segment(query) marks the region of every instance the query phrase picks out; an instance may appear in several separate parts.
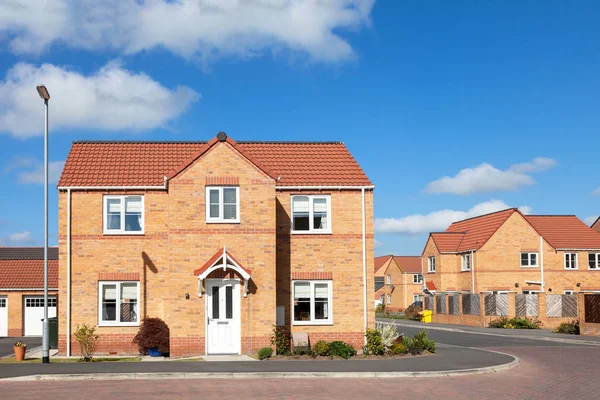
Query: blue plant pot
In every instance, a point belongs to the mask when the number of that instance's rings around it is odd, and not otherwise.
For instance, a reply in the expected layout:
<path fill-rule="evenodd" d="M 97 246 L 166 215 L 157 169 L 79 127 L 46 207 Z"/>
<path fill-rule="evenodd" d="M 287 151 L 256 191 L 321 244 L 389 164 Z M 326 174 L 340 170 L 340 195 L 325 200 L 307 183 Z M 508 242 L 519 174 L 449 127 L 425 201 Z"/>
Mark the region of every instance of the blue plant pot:
<path fill-rule="evenodd" d="M 149 349 L 148 350 L 148 354 L 152 357 L 160 357 L 164 355 L 156 348 L 151 348 Z"/>

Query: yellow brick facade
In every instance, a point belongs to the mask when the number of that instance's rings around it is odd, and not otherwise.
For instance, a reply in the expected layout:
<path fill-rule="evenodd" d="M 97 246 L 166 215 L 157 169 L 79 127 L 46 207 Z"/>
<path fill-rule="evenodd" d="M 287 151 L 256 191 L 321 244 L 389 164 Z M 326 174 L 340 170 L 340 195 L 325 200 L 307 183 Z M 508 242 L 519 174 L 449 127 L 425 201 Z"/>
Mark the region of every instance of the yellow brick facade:
<path fill-rule="evenodd" d="M 249 353 L 270 344 L 270 335 L 276 322 L 276 306 L 285 306 L 286 325 L 290 326 L 291 276 L 294 272 L 326 272 L 332 274 L 332 299 L 333 325 L 291 327 L 292 331 L 308 332 L 312 341 L 324 338 L 345 340 L 361 346 L 364 332 L 364 316 L 361 192 L 356 190 L 318 192 L 331 195 L 331 219 L 333 235 L 290 235 L 290 196 L 300 192 L 277 190 L 275 180 L 253 165 L 227 143 L 219 143 L 168 183 L 168 190 L 127 191 L 71 191 L 71 333 L 81 324 L 98 325 L 98 281 L 107 273 L 138 274 L 140 287 L 140 315 L 164 319 L 170 329 L 172 355 L 205 354 L 205 309 L 206 295 L 198 297 L 198 278 L 193 274 L 223 246 L 245 267 L 252 270 L 247 297 L 243 297 L 243 284 L 240 285 L 241 353 Z M 144 194 L 144 235 L 103 235 L 103 196 L 109 194 Z M 205 190 L 207 177 L 239 178 L 240 223 L 232 224 L 210 224 L 205 221 Z M 59 192 L 59 345 L 61 353 L 66 351 L 67 272 L 67 192 Z M 100 336 L 99 353 L 134 353 L 138 350 L 130 343 L 139 327 L 100 327 L 96 328 Z M 366 191 L 366 237 L 367 283 L 373 282 L 373 192 Z M 368 325 L 374 325 L 372 284 L 367 284 Z M 72 353 L 76 354 L 79 350 L 75 341 L 71 338 Z M 207 278 L 222 278 L 223 274 L 216 271 Z"/>
<path fill-rule="evenodd" d="M 413 276 L 418 273 L 405 273 L 396 258 L 392 257 L 382 268 L 385 281 L 385 286 L 380 290 L 384 297 L 385 310 L 390 311 L 403 311 L 414 302 L 414 295 L 422 296 L 422 283 L 413 283 Z"/>
<path fill-rule="evenodd" d="M 472 271 L 461 272 L 462 254 L 440 254 L 432 238 L 430 237 L 423 252 L 425 280 L 434 282 L 438 292 L 456 291 L 461 292 L 473 291 L 476 293 L 490 291 L 513 291 L 520 292 L 524 290 L 541 291 L 541 285 L 526 282 L 542 282 L 542 261 L 544 274 L 543 280 L 546 293 L 562 294 L 567 290 L 576 292 L 585 291 L 600 291 L 600 270 L 589 270 L 588 265 L 588 251 L 577 251 L 578 270 L 565 270 L 565 252 L 554 249 L 545 239 L 540 240 L 540 235 L 523 217 L 520 213 L 513 213 L 498 229 L 482 247 L 473 252 Z M 522 252 L 538 253 L 538 266 L 531 268 L 521 267 L 520 256 Z M 427 259 L 431 256 L 436 256 L 436 273 L 427 273 Z"/>

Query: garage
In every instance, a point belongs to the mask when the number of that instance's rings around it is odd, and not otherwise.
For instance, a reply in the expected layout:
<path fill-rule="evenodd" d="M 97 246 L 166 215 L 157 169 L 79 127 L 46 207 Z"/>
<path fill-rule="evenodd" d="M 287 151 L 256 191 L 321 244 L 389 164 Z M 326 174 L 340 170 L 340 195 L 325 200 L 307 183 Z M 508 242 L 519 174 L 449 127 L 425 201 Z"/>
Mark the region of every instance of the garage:
<path fill-rule="evenodd" d="M 23 298 L 24 304 L 24 336 L 42 336 L 42 322 L 44 315 L 44 300 L 43 296 L 27 296 Z M 48 296 L 48 318 L 56 317 L 57 310 L 56 309 L 57 303 L 56 296 Z"/>
<path fill-rule="evenodd" d="M 0 337 L 4 337 L 8 336 L 8 311 L 7 313 L 8 308 L 8 304 L 7 297 L 1 296 L 0 297 Z"/>

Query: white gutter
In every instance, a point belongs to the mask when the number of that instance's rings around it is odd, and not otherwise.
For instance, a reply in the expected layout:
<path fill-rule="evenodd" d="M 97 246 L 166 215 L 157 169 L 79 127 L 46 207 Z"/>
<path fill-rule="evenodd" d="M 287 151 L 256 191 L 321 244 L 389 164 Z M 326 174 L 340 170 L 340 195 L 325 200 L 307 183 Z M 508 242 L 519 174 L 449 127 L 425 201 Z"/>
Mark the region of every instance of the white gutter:
<path fill-rule="evenodd" d="M 365 190 L 374 189 L 373 185 L 369 186 L 276 186 L 276 190 L 345 190 Z"/>
<path fill-rule="evenodd" d="M 545 286 L 544 279 L 544 265 L 543 246 L 543 238 L 540 234 L 540 263 L 541 283 L 541 291 L 544 292 L 544 284 Z"/>
<path fill-rule="evenodd" d="M 366 218 L 365 214 L 366 210 L 365 203 L 365 187 L 361 188 L 362 212 L 362 242 L 363 260 L 363 275 L 364 315 L 364 332 L 368 328 L 367 307 L 367 277 L 366 254 Z M 366 336 L 364 342 L 366 345 Z"/>
<path fill-rule="evenodd" d="M 70 341 L 71 333 L 71 265 L 71 190 L 69 187 L 67 190 L 67 236 L 67 300 L 66 321 L 67 325 L 66 334 L 66 343 L 67 349 L 66 353 L 67 357 L 71 356 L 71 339 Z"/>
<path fill-rule="evenodd" d="M 472 285 L 472 289 L 471 293 L 474 294 L 475 294 L 475 283 L 474 278 L 475 280 L 474 273 L 475 262 L 474 259 L 474 253 L 475 252 L 471 251 L 471 271 Z"/>
<path fill-rule="evenodd" d="M 559 251 L 592 251 L 596 252 L 600 251 L 600 249 L 599 248 L 593 249 L 572 249 L 562 248 L 558 248 L 554 250 Z"/>
<path fill-rule="evenodd" d="M 56 188 L 60 191 L 61 190 L 165 190 L 167 189 L 166 185 L 164 186 L 69 186 L 64 186 Z"/>

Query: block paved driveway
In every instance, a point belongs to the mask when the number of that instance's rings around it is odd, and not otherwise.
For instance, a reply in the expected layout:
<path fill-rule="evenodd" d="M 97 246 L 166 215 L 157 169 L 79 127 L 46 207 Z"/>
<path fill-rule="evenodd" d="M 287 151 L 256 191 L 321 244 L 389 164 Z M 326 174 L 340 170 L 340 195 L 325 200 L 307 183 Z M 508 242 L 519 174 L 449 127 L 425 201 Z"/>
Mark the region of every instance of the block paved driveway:
<path fill-rule="evenodd" d="M 281 399 L 347 399 L 375 398 L 410 399 L 414 398 L 439 399 L 600 399 L 600 380 L 597 366 L 600 359 L 600 347 L 575 345 L 541 341 L 431 330 L 429 335 L 439 342 L 454 345 L 491 349 L 517 355 L 523 363 L 517 368 L 504 372 L 484 375 L 436 378 L 354 379 L 304 379 L 216 380 L 107 381 L 0 382 L 0 390 L 5 398 L 18 399 L 46 397 L 100 399 L 124 398 L 133 399 L 170 398 L 242 399 L 246 398 Z M 417 329 L 402 327 L 402 332 L 412 335 Z"/>

